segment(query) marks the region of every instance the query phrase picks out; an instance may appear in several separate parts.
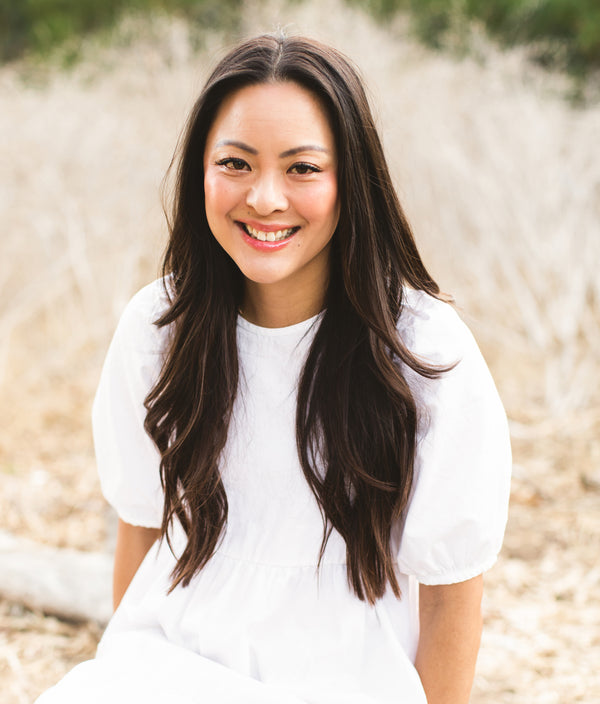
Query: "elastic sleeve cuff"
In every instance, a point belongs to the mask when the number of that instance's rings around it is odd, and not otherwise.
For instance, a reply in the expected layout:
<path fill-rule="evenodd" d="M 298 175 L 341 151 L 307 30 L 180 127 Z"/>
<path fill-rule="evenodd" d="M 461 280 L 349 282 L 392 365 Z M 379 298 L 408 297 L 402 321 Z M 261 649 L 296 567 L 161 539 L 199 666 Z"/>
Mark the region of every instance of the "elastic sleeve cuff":
<path fill-rule="evenodd" d="M 162 521 L 157 520 L 156 516 L 150 515 L 147 510 L 142 509 L 137 511 L 135 507 L 129 507 L 124 510 L 116 507 L 109 502 L 109 503 L 119 518 L 124 522 L 134 526 L 155 529 L 160 529 L 162 525 Z"/>
<path fill-rule="evenodd" d="M 422 575 L 417 574 L 413 575 L 421 585 L 435 586 L 460 583 L 476 577 L 490 569 L 497 561 L 499 555 L 494 555 L 475 566 L 467 568 L 448 570 L 439 573 Z"/>

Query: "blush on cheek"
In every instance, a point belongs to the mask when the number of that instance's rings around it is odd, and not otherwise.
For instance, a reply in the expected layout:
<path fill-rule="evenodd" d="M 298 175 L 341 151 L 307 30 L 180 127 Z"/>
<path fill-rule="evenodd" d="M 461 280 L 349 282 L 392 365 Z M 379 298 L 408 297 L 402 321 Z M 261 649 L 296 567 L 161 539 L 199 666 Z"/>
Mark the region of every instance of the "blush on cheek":
<path fill-rule="evenodd" d="M 224 214 L 236 205 L 239 200 L 239 194 L 237 189 L 226 181 L 206 174 L 204 181 L 204 187 L 205 201 L 207 206 L 219 211 L 220 213 Z"/>

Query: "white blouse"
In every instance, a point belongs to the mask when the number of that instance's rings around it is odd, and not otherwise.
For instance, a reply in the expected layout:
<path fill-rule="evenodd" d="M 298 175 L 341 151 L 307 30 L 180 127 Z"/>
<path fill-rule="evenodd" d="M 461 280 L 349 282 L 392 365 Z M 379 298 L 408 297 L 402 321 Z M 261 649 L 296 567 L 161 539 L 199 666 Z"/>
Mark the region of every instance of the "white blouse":
<path fill-rule="evenodd" d="M 418 639 L 418 583 L 434 585 L 461 582 L 482 573 L 494 563 L 500 550 L 507 514 L 511 461 L 506 417 L 491 377 L 473 337 L 452 307 L 421 292 L 407 290 L 398 332 L 411 352 L 428 363 L 457 366 L 432 381 L 404 369 L 420 409 L 414 486 L 402 526 L 393 529 L 402 599 L 388 592 L 373 606 L 359 600 L 347 585 L 345 543 L 334 530 L 318 572 L 316 567 L 323 531 L 322 517 L 298 462 L 295 438 L 297 383 L 320 316 L 289 327 L 267 330 L 238 317 L 240 383 L 221 467 L 229 508 L 227 527 L 215 555 L 187 587 L 167 592 L 175 558 L 164 543 L 149 552 L 103 637 L 97 659 L 78 667 L 52 692 L 60 691 L 60 703 L 80 700 L 86 681 L 122 682 L 102 685 L 102 697 L 147 691 L 146 701 L 159 703 L 170 690 L 160 678 L 165 667 L 177 673 L 177 692 L 188 692 L 186 701 L 267 701 L 359 704 L 396 702 L 425 704 L 425 696 L 413 665 Z M 136 525 L 159 528 L 163 514 L 158 452 L 144 429 L 144 398 L 159 376 L 167 330 L 152 325 L 167 305 L 161 280 L 139 291 L 124 311 L 105 361 L 93 411 L 94 436 L 102 491 L 124 521 Z M 184 548 L 185 536 L 176 531 L 173 542 L 176 555 Z"/>

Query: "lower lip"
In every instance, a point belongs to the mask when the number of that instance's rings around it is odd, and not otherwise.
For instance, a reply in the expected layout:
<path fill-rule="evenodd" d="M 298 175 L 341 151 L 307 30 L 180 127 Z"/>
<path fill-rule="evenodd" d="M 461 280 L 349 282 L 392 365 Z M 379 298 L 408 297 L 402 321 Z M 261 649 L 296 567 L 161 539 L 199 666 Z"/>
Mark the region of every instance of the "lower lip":
<path fill-rule="evenodd" d="M 296 233 L 294 233 L 286 238 L 278 241 L 271 242 L 258 240 L 250 236 L 240 227 L 242 237 L 247 244 L 260 251 L 275 251 L 281 249 L 290 243 Z"/>

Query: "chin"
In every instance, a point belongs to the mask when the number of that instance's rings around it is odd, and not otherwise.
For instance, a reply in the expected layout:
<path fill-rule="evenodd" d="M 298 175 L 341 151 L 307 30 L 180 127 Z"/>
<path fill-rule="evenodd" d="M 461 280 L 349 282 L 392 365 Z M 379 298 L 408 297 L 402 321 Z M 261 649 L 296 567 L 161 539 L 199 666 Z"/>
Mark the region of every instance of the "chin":
<path fill-rule="evenodd" d="M 277 266 L 274 261 L 272 266 L 253 266 L 251 263 L 245 266 L 237 264 L 242 276 L 249 282 L 264 285 L 275 284 L 287 278 L 287 272 L 282 271 L 281 265 Z"/>

